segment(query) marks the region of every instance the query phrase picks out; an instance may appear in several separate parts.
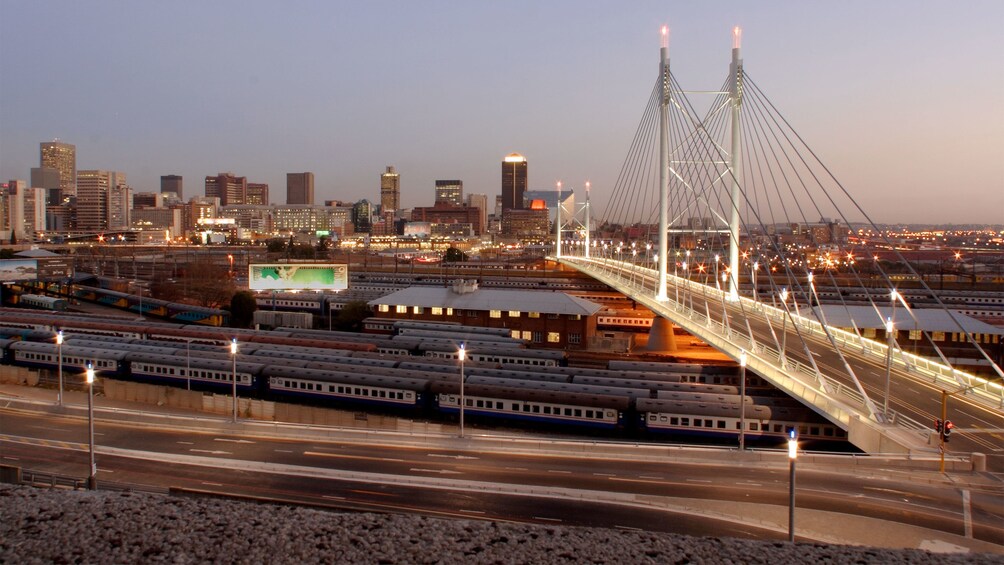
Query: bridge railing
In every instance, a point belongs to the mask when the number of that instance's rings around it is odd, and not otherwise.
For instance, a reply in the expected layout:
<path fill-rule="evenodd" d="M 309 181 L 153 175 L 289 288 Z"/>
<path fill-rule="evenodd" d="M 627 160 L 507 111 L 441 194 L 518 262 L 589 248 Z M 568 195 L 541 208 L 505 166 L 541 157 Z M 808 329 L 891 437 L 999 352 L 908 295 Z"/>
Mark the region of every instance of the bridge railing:
<path fill-rule="evenodd" d="M 742 351 L 747 351 L 749 367 L 791 394 L 802 398 L 836 422 L 848 426 L 852 413 L 862 416 L 871 417 L 864 396 L 855 388 L 839 381 L 827 379 L 813 367 L 781 355 L 780 351 L 766 344 L 755 341 L 746 332 L 730 327 L 722 316 L 722 322 L 713 318 L 708 306 L 711 300 L 725 300 L 724 291 L 680 277 L 670 276 L 671 283 L 685 287 L 683 296 L 671 295 L 665 303 L 654 300 L 657 281 L 656 270 L 621 261 L 591 258 L 587 261 L 594 276 L 628 293 L 654 311 L 669 308 L 676 312 L 675 318 L 684 328 L 705 340 L 714 347 L 737 359 Z M 922 434 L 927 432 L 927 426 L 901 413 L 891 410 L 884 415 L 885 423 Z M 812 320 L 792 315 L 805 331 L 822 331 L 821 325 L 813 326 Z M 702 296 L 706 310 L 702 312 L 687 305 L 688 299 L 698 293 Z M 749 307 L 766 314 L 765 308 L 778 309 L 744 298 Z"/>
<path fill-rule="evenodd" d="M 932 383 L 940 382 L 951 390 L 968 389 L 966 393 L 988 406 L 1004 410 L 1004 386 L 951 367 L 931 359 L 907 352 L 900 348 L 893 347 L 892 362 L 908 373 L 927 378 Z M 656 269 L 641 266 L 634 262 L 604 257 L 573 257 L 577 260 L 588 261 L 624 281 L 628 281 L 627 287 L 654 292 L 658 274 Z M 740 296 L 739 300 L 743 306 L 780 322 L 786 316 L 802 330 L 824 339 L 829 339 L 821 322 L 793 311 L 783 309 L 768 303 Z M 829 326 L 829 333 L 835 343 L 844 350 L 853 351 L 885 363 L 888 345 L 843 329 Z M 670 284 L 710 294 L 717 299 L 721 299 L 726 291 L 686 278 L 669 273 L 666 278 Z M 680 304 L 676 311 L 681 311 L 687 306 Z M 631 274 L 627 277 L 623 276 L 624 271 Z M 640 282 L 635 282 L 635 274 Z"/>

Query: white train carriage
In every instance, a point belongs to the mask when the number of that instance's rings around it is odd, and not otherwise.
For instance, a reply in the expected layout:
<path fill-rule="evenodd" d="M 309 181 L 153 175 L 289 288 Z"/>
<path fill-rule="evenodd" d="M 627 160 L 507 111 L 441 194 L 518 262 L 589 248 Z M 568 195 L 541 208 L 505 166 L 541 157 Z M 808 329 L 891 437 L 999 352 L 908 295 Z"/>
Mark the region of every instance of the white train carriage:
<path fill-rule="evenodd" d="M 263 378 L 267 379 L 267 387 L 270 394 L 277 397 L 295 397 L 306 399 L 400 409 L 422 409 L 426 401 L 425 391 L 428 387 L 428 380 L 405 378 L 383 375 L 374 375 L 303 368 L 267 367 L 263 372 Z"/>
<path fill-rule="evenodd" d="M 96 371 L 107 375 L 123 373 L 125 353 L 108 348 L 95 348 L 72 345 L 65 343 L 62 347 L 62 363 L 64 372 L 69 371 L 82 373 L 90 363 Z M 59 348 L 55 343 L 18 341 L 9 344 L 9 359 L 12 364 L 22 366 L 57 370 L 59 366 Z"/>
<path fill-rule="evenodd" d="M 641 429 L 653 434 L 694 435 L 706 437 L 727 438 L 737 437 L 740 429 L 740 405 L 736 403 L 702 402 L 660 399 L 637 399 L 636 406 Z M 752 440 L 771 439 L 783 440 L 791 428 L 799 429 L 799 438 L 805 440 L 846 440 L 846 432 L 831 423 L 812 423 L 807 421 L 809 415 L 804 409 L 748 403 L 742 405 L 745 411 L 746 437 Z"/>
<path fill-rule="evenodd" d="M 126 353 L 130 368 L 130 376 L 135 380 L 175 386 L 186 386 L 190 384 L 195 388 L 228 392 L 232 390 L 235 377 L 233 361 L 198 358 L 186 359 L 178 356 L 139 352 Z M 259 373 L 264 369 L 262 364 L 239 361 L 236 365 L 236 377 L 238 393 L 250 394 L 256 391 Z"/>

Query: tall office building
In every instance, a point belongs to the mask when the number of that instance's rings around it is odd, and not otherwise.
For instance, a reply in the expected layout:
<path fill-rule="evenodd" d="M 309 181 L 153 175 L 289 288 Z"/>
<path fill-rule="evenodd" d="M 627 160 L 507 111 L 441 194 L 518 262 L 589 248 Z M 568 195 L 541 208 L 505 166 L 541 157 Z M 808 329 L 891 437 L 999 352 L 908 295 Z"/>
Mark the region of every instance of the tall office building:
<path fill-rule="evenodd" d="M 434 205 L 437 206 L 444 204 L 455 206 L 463 206 L 463 183 L 459 180 L 435 180 L 435 198 Z"/>
<path fill-rule="evenodd" d="M 108 199 L 107 216 L 108 220 L 107 224 L 109 230 L 117 231 L 126 230 L 131 227 L 132 195 L 132 189 L 125 183 L 125 175 L 122 173 L 112 173 L 111 184 L 109 188 Z"/>
<path fill-rule="evenodd" d="M 400 178 L 394 166 L 387 166 L 385 172 L 381 176 L 381 188 L 380 192 L 381 200 L 381 211 L 385 212 L 389 210 L 397 213 L 400 209 Z"/>
<path fill-rule="evenodd" d="M 184 200 L 183 193 L 183 177 L 179 175 L 172 175 L 164 175 L 160 177 L 161 187 L 161 194 L 165 196 L 171 194 L 179 200 Z"/>
<path fill-rule="evenodd" d="M 244 204 L 253 205 L 269 205 L 269 187 L 267 183 L 247 183 Z"/>
<path fill-rule="evenodd" d="M 125 184 L 125 174 L 101 170 L 82 170 L 77 172 L 77 189 L 76 226 L 78 230 L 89 232 L 100 232 L 110 229 L 109 222 L 109 212 L 112 187 Z M 116 201 L 120 195 L 120 194 L 116 194 Z"/>
<path fill-rule="evenodd" d="M 54 141 L 40 143 L 40 167 L 59 170 L 60 184 L 60 198 L 65 199 L 76 194 L 76 178 L 77 180 L 75 145 Z"/>
<path fill-rule="evenodd" d="M 487 233 L 488 198 L 486 194 L 471 194 L 467 196 L 467 206 L 479 209 L 479 222 L 477 227 L 478 233 L 482 234 Z"/>
<path fill-rule="evenodd" d="M 223 206 L 240 204 L 244 204 L 247 193 L 247 189 L 248 185 L 246 177 L 237 177 L 232 173 L 219 173 L 218 175 L 205 177 L 205 198 L 219 198 L 219 204 Z"/>
<path fill-rule="evenodd" d="M 512 153 L 505 157 L 502 164 L 502 207 L 503 211 L 511 209 L 524 209 L 523 199 L 527 186 L 527 161 L 525 157 L 517 153 Z"/>
<path fill-rule="evenodd" d="M 301 173 L 287 173 L 287 187 L 286 204 L 291 205 L 305 204 L 306 205 L 313 205 L 314 201 L 314 175 L 311 171 Z"/>
<path fill-rule="evenodd" d="M 58 169 L 42 167 L 31 168 L 30 175 L 30 186 L 34 188 L 40 188 L 45 190 L 46 204 L 51 205 L 57 205 L 61 202 L 60 189 L 60 177 Z"/>

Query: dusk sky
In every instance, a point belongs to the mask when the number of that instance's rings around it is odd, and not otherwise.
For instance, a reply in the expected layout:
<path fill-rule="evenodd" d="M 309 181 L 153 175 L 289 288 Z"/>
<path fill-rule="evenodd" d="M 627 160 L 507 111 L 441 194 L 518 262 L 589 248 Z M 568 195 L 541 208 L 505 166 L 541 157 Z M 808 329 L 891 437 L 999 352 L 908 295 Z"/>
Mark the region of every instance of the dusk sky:
<path fill-rule="evenodd" d="M 271 201 L 284 202 L 286 172 L 313 171 L 316 179 L 315 200 L 379 200 L 379 174 L 390 164 L 401 173 L 403 207 L 431 205 L 435 179 L 462 179 L 466 193 L 499 194 L 501 158 L 515 150 L 528 158 L 530 189 L 552 188 L 558 179 L 578 191 L 590 179 L 595 206 L 605 207 L 658 73 L 659 26 L 669 24 L 672 70 L 685 89 L 717 89 L 728 75 L 732 26 L 742 26 L 744 69 L 876 222 L 1004 223 L 1004 3 L 1000 1 L 701 2 L 545 1 L 469 2 L 453 1 L 280 2 L 232 1 L 0 1 L 0 179 L 26 179 L 39 160 L 39 142 L 56 139 L 77 145 L 77 168 L 123 170 L 135 191 L 158 191 L 161 174 L 183 174 L 186 197 L 204 194 L 204 176 L 227 170 L 270 185 Z"/>

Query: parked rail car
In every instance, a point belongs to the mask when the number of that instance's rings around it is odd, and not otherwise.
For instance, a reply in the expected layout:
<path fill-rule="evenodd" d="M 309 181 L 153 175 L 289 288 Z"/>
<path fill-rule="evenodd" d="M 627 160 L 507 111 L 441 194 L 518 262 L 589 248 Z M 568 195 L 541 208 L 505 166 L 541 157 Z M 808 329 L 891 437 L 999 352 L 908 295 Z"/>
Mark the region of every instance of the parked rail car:
<path fill-rule="evenodd" d="M 402 409 L 420 411 L 426 407 L 428 402 L 428 381 L 379 375 L 326 371 L 308 368 L 292 368 L 269 366 L 262 373 L 267 380 L 269 395 L 278 398 L 286 397 L 341 404 L 370 406 L 379 408 Z"/>
<path fill-rule="evenodd" d="M 567 365 L 567 352 L 552 350 L 511 349 L 503 351 L 497 350 L 481 350 L 472 347 L 466 350 L 466 358 L 476 362 L 507 364 L 519 366 L 553 367 Z M 423 342 L 419 344 L 418 351 L 427 357 L 445 359 L 458 359 L 458 351 L 456 347 L 444 344 L 431 344 Z"/>
<path fill-rule="evenodd" d="M 648 397 L 652 394 L 648 389 L 633 389 L 622 387 L 609 387 L 598 385 L 589 385 L 564 382 L 504 378 L 475 375 L 466 378 L 465 385 L 480 385 L 504 387 L 519 388 L 527 390 L 539 390 L 560 392 L 576 394 L 614 396 L 623 396 L 631 398 Z"/>
<path fill-rule="evenodd" d="M 464 412 L 467 417 L 512 423 L 543 424 L 564 428 L 584 428 L 609 431 L 624 430 L 627 426 L 626 415 L 630 409 L 632 400 L 625 396 L 603 396 L 480 385 L 465 386 Z M 458 384 L 451 382 L 431 383 L 431 389 L 435 394 L 435 405 L 441 413 L 454 416 L 459 413 L 460 400 Z"/>
<path fill-rule="evenodd" d="M 128 378 L 139 381 L 176 386 L 186 386 L 190 384 L 197 389 L 228 393 L 232 391 L 235 378 L 233 361 L 227 360 L 202 358 L 182 359 L 175 355 L 140 352 L 130 352 L 125 354 L 129 364 Z M 259 392 L 259 376 L 264 366 L 257 363 L 249 363 L 239 360 L 236 364 L 236 385 L 238 394 L 252 395 Z"/>
<path fill-rule="evenodd" d="M 54 343 L 16 341 L 8 345 L 10 363 L 22 366 L 58 371 L 60 354 L 64 373 L 82 375 L 89 363 L 100 375 L 112 375 L 127 374 L 128 368 L 125 364 L 125 353 L 108 349 L 82 347 L 64 344 L 60 350 Z"/>
<path fill-rule="evenodd" d="M 66 311 L 67 307 L 67 301 L 62 298 L 56 298 L 42 295 L 32 294 L 21 294 L 15 296 L 16 304 L 23 307 L 60 312 Z"/>

